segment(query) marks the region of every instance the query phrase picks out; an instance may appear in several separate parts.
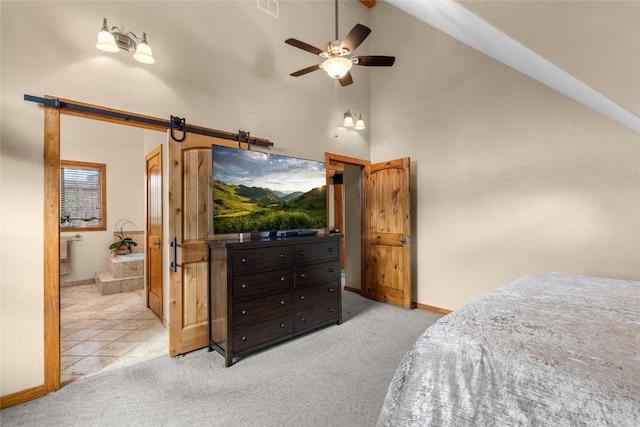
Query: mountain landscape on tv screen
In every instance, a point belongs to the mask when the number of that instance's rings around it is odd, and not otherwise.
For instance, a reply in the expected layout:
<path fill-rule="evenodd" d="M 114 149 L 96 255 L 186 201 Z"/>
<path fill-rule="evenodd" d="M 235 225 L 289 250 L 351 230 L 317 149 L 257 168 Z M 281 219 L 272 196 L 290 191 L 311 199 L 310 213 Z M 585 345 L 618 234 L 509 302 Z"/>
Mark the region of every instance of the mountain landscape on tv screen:
<path fill-rule="evenodd" d="M 325 186 L 318 187 L 306 192 L 296 191 L 288 193 L 261 187 L 251 187 L 243 185 L 228 184 L 220 180 L 214 180 L 214 225 L 215 233 L 236 233 L 258 231 L 304 229 L 318 229 L 326 227 L 326 190 Z"/>

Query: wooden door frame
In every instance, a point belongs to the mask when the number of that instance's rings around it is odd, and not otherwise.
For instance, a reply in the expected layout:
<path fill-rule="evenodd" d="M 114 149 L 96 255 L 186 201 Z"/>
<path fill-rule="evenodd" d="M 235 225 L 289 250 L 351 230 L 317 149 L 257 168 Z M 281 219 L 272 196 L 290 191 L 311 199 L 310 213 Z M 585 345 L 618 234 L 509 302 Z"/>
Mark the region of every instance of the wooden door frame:
<path fill-rule="evenodd" d="M 44 312 L 44 386 L 32 389 L 25 400 L 33 399 L 60 389 L 60 288 L 59 265 L 59 244 L 60 238 L 59 215 L 60 123 L 60 115 L 63 114 L 166 133 L 165 119 L 47 95 L 45 99 L 58 99 L 58 105 L 70 104 L 87 108 L 82 110 L 63 108 L 51 105 L 44 104 L 44 142 L 43 146 L 44 204 L 43 266 Z M 233 135 L 229 132 L 198 126 L 197 129 L 215 133 Z M 112 116 L 104 115 L 104 111 L 116 113 Z M 260 138 L 254 138 L 258 141 L 267 141 Z"/>
<path fill-rule="evenodd" d="M 325 152 L 326 184 L 327 192 L 326 190 L 327 206 L 327 219 L 329 216 L 330 202 L 331 204 L 330 195 L 328 190 L 331 183 L 331 166 L 332 162 L 346 164 L 360 167 L 360 175 L 362 181 L 364 168 L 367 165 L 371 164 L 370 160 L 361 159 L 337 154 L 333 153 Z M 363 222 L 365 213 L 364 210 L 365 195 L 363 190 L 361 193 L 361 222 Z M 361 277 L 364 277 L 365 269 L 365 260 L 363 255 L 361 261 Z M 353 288 L 348 288 L 347 290 L 363 294 L 362 284 L 360 290 Z M 364 238 L 361 241 L 361 254 L 364 255 L 365 243 Z M 344 230 L 345 234 L 348 231 Z"/>
<path fill-rule="evenodd" d="M 59 264 L 59 241 L 60 237 L 59 216 L 60 156 L 60 114 L 65 114 L 73 116 L 165 132 L 166 128 L 162 126 L 122 119 L 115 117 L 107 117 L 98 113 L 74 110 L 45 105 L 44 110 L 44 215 L 43 255 L 44 281 L 44 379 L 43 395 L 60 389 L 60 287 Z M 104 111 L 110 111 L 132 116 L 163 120 L 128 112 L 51 96 L 45 96 L 46 99 L 57 99 L 64 103 L 70 103 Z M 31 396 L 35 398 L 41 396 Z"/>

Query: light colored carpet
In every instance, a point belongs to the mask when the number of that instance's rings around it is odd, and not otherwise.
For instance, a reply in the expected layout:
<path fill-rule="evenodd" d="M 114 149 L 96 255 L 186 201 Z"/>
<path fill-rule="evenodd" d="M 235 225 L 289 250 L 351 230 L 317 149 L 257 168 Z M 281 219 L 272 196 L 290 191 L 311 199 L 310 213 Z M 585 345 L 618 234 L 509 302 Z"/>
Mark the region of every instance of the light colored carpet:
<path fill-rule="evenodd" d="M 1 426 L 272 426 L 371 426 L 375 424 L 391 379 L 402 357 L 421 333 L 439 319 L 439 315 L 419 310 L 407 310 L 369 300 L 351 292 L 343 292 L 343 324 L 333 325 L 242 358 L 232 367 L 224 368 L 224 358 L 217 353 L 199 350 L 178 358 L 163 357 L 77 380 L 57 391 L 36 400 L 2 410 L 0 416 Z"/>

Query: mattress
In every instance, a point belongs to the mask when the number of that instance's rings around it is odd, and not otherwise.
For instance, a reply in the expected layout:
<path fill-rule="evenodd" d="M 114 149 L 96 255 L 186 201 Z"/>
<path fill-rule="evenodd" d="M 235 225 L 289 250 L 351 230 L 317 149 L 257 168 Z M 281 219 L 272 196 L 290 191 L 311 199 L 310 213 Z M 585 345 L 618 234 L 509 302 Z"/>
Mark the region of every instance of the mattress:
<path fill-rule="evenodd" d="M 527 276 L 514 281 L 444 317 L 422 334 L 403 359 L 392 380 L 378 420 L 380 426 L 640 426 L 640 282 L 550 273 Z"/>

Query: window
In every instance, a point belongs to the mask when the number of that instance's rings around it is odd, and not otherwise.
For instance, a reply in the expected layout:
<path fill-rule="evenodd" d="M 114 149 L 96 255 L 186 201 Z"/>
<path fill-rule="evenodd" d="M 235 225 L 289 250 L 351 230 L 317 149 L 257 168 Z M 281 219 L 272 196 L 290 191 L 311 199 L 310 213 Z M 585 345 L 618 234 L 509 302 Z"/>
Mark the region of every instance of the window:
<path fill-rule="evenodd" d="M 106 164 L 60 160 L 60 227 L 66 231 L 87 230 L 106 230 Z"/>

